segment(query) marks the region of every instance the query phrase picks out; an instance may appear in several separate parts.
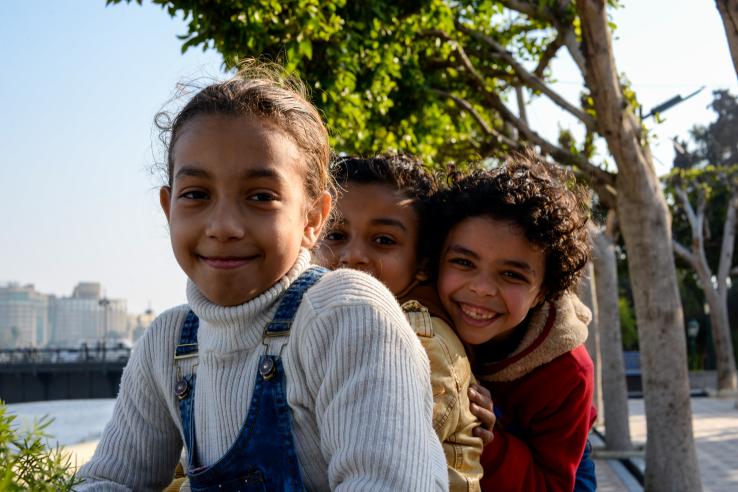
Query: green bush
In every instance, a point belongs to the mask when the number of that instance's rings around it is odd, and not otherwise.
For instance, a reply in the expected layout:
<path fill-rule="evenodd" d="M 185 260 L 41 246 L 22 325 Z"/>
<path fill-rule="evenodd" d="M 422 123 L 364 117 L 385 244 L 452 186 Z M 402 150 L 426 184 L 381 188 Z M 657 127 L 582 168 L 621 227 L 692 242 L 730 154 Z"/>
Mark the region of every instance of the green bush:
<path fill-rule="evenodd" d="M 0 399 L 0 491 L 69 491 L 81 481 L 72 470 L 72 466 L 69 455 L 63 453 L 61 447 L 49 448 L 45 442 L 49 437 L 45 430 L 52 422 L 51 418 L 45 417 L 35 422 L 31 429 L 22 431 L 14 424 L 15 416 L 8 413 L 5 404 Z"/>

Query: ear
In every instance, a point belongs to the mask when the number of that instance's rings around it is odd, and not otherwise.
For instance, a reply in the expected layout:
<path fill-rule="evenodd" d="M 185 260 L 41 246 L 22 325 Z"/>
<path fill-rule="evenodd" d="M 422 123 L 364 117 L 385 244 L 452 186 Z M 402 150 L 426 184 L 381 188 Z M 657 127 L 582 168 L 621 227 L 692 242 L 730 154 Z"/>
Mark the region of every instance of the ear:
<path fill-rule="evenodd" d="M 538 306 L 545 302 L 546 298 L 546 293 L 542 286 L 541 288 L 540 286 L 537 296 L 536 295 L 534 306 Z"/>
<path fill-rule="evenodd" d="M 170 221 L 171 194 L 171 188 L 168 186 L 162 186 L 159 191 L 160 199 L 160 204 L 165 214 L 168 224 Z"/>
<path fill-rule="evenodd" d="M 330 213 L 332 201 L 331 195 L 326 190 L 316 198 L 308 210 L 306 217 L 306 222 L 303 233 L 302 246 L 309 249 L 313 248 L 317 242 L 323 227 Z"/>
<path fill-rule="evenodd" d="M 430 275 L 427 268 L 428 264 L 428 260 L 424 258 L 419 264 L 414 276 L 415 280 L 419 282 L 424 282 L 430 279 Z"/>

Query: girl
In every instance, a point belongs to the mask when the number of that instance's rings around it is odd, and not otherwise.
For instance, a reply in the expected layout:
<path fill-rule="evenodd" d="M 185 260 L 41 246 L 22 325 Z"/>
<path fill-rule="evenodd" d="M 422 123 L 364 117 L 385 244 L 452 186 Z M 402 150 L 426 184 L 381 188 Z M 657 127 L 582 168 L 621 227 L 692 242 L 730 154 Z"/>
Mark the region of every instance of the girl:
<path fill-rule="evenodd" d="M 310 252 L 330 211 L 327 132 L 319 116 L 300 88 L 262 70 L 202 89 L 163 130 L 168 134 L 168 184 L 160 189 L 160 201 L 169 225 L 174 255 L 188 277 L 187 304 L 161 314 L 139 342 L 124 373 L 115 410 L 91 461 L 79 473 L 86 481 L 81 490 L 160 490 L 170 482 L 184 443 L 187 455 L 187 469 L 191 490 L 442 490 L 448 488 L 444 455 L 432 428 L 432 398 L 427 357 L 389 291 L 369 275 L 349 270 L 328 273 L 310 265 Z"/>
<path fill-rule="evenodd" d="M 470 356 L 474 373 L 491 392 L 497 418 L 493 441 L 484 449 L 481 460 L 484 471 L 481 490 L 508 491 L 546 490 L 571 492 L 575 487 L 575 478 L 593 480 L 595 474 L 584 445 L 595 416 L 592 406 L 593 366 L 584 346 L 590 313 L 569 290 L 576 285 L 580 271 L 589 258 L 589 242 L 586 228 L 588 212 L 578 188 L 568 189 L 566 177 L 531 154 L 517 155 L 495 171 L 478 172 L 460 180 L 437 196 L 436 223 L 439 227 L 437 237 L 444 238 L 438 261 L 438 294 Z"/>

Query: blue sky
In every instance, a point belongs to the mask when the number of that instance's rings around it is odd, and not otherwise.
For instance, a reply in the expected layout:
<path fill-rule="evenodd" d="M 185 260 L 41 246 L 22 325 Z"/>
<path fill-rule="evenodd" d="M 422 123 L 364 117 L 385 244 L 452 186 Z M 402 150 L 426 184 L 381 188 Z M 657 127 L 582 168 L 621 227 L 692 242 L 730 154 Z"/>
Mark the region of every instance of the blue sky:
<path fill-rule="evenodd" d="M 104 0 L 69 0 L 62 2 L 34 0 L 4 0 L 0 26 L 0 109 L 0 182 L 5 188 L 0 200 L 0 282 L 34 283 L 40 292 L 68 296 L 78 281 L 100 281 L 110 297 L 127 299 L 130 312 L 141 312 L 150 304 L 157 313 L 184 300 L 185 277 L 172 257 L 165 221 L 158 205 L 159 176 L 149 171 L 162 156 L 152 129 L 153 116 L 173 95 L 177 81 L 222 77 L 220 59 L 216 53 L 191 50 L 182 56 L 176 35 L 186 33 L 185 25 L 151 4 L 106 6 Z M 677 94 L 685 95 L 705 84 L 705 92 L 665 113 L 666 122 L 655 128 L 654 153 L 659 171 L 667 170 L 673 155 L 669 139 L 675 135 L 685 136 L 692 124 L 709 122 L 713 116 L 707 108 L 713 88 L 728 88 L 738 95 L 738 86 L 719 17 L 713 1 L 675 0 L 624 1 L 625 7 L 614 14 L 618 29 L 615 45 L 618 69 L 626 73 L 647 109 Z M 569 121 L 549 105 L 535 101 L 527 110 L 531 125 L 552 138 L 560 125 L 567 126 Z M 557 88 L 576 101 L 580 78 L 565 59 L 556 62 Z"/>

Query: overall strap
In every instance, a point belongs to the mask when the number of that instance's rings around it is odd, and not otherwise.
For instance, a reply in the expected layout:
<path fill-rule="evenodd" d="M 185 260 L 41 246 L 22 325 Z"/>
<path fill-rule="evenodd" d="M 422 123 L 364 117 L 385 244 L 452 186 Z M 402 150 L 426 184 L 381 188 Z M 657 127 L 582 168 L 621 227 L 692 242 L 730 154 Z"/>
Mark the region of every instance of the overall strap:
<path fill-rule="evenodd" d="M 191 309 L 187 314 L 187 315 L 181 331 L 179 343 L 176 347 L 175 354 L 175 360 L 193 357 L 197 356 L 198 349 L 197 338 L 197 334 L 199 326 L 199 319 Z"/>
<path fill-rule="evenodd" d="M 177 381 L 175 385 L 175 394 L 178 400 L 184 439 L 189 458 L 189 467 L 193 465 L 195 450 L 193 407 L 196 377 L 194 373 L 183 376 L 179 364 L 182 359 L 197 357 L 198 353 L 197 334 L 199 326 L 199 319 L 191 309 L 187 315 L 180 334 L 179 342 L 175 349 L 174 362 L 176 366 Z"/>
<path fill-rule="evenodd" d="M 294 317 L 299 307 L 305 292 L 321 278 L 324 274 L 328 272 L 326 268 L 314 266 L 305 271 L 292 283 L 283 296 L 279 304 L 272 320 L 266 328 L 264 333 L 265 337 L 281 337 L 289 334 Z"/>

